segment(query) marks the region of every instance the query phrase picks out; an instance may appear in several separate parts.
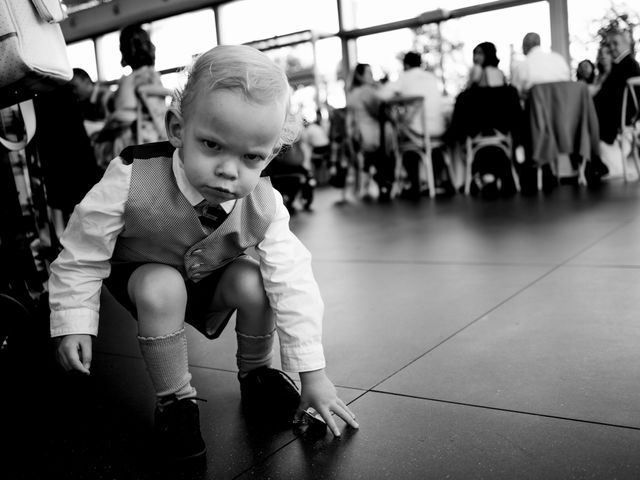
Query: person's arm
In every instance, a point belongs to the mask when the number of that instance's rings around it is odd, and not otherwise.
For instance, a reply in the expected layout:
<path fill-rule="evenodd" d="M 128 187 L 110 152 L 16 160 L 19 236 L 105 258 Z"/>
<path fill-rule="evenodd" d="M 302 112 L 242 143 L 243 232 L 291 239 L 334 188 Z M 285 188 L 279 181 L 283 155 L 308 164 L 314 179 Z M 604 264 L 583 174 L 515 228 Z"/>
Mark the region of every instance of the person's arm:
<path fill-rule="evenodd" d="M 276 326 L 280 342 L 281 357 L 283 369 L 292 372 L 299 372 L 302 385 L 300 412 L 311 406 L 321 415 L 335 435 L 341 435 L 331 414 L 333 412 L 354 428 L 358 427 L 353 414 L 338 397 L 335 388 L 324 372 L 325 360 L 321 341 L 324 306 L 317 283 L 314 278 L 311 267 L 311 255 L 296 236 L 289 230 L 289 215 L 278 192 L 273 190 L 276 200 L 276 213 L 275 218 L 256 250 L 260 258 L 260 267 L 266 292 L 276 319 Z"/>
<path fill-rule="evenodd" d="M 50 322 L 50 332 L 52 337 L 72 336 L 75 340 L 63 358 L 59 358 L 64 367 L 74 368 L 82 371 L 87 368 L 86 358 L 78 359 L 78 348 L 85 356 L 90 355 L 90 343 L 86 338 L 97 335 L 102 282 L 110 273 L 110 260 L 118 234 L 122 231 L 124 206 L 128 193 L 131 166 L 123 165 L 119 158 L 111 162 L 101 181 L 95 185 L 75 209 L 62 237 L 61 242 L 64 248 L 52 264 L 48 286 L 51 311 Z"/>

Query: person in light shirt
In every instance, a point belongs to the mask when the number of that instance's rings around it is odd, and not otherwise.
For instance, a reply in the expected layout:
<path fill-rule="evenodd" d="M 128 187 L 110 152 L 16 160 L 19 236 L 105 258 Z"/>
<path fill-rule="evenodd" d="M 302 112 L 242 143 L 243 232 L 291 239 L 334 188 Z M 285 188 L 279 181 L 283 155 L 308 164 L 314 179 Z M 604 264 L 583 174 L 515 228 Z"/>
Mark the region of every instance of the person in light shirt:
<path fill-rule="evenodd" d="M 524 60 L 513 65 L 512 69 L 511 84 L 517 88 L 521 96 L 525 98 L 532 86 L 537 84 L 572 80 L 569 66 L 565 58 L 561 55 L 555 52 L 542 50 L 540 46 L 540 36 L 534 32 L 529 32 L 524 36 L 522 44 L 522 50 L 525 56 Z"/>
<path fill-rule="evenodd" d="M 207 451 L 199 426 L 199 413 L 189 371 L 185 321 L 209 338 L 218 337 L 235 311 L 236 317 L 238 375 L 243 408 L 248 419 L 276 419 L 287 425 L 300 418 L 309 406 L 316 410 L 336 436 L 341 435 L 332 413 L 357 429 L 354 417 L 325 373 L 325 361 L 321 339 L 323 302 L 311 269 L 310 253 L 289 229 L 289 217 L 281 196 L 261 174 L 280 149 L 294 140 L 300 125 L 290 111 L 290 91 L 285 72 L 260 51 L 247 46 L 218 46 L 201 55 L 192 66 L 186 86 L 166 114 L 167 142 L 127 147 L 109 166 L 102 179 L 77 206 L 62 239 L 63 249 L 51 267 L 50 281 L 51 335 L 56 338 L 58 360 L 65 369 L 89 374 L 92 354 L 92 337 L 97 335 L 100 293 L 103 281 L 113 296 L 137 318 L 139 345 L 156 394 L 155 429 L 161 455 L 178 459 L 201 457 Z M 277 329 L 283 370 L 300 373 L 301 393 L 284 372 L 271 368 L 272 351 Z M 258 261 L 244 252 L 254 246 Z"/>

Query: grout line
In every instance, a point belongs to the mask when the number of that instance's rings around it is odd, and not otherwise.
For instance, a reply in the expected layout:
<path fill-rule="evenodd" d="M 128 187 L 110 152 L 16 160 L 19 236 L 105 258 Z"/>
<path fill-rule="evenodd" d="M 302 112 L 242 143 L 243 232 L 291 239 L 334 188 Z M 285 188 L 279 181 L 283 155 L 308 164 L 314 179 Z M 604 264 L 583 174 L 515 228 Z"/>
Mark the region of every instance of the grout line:
<path fill-rule="evenodd" d="M 424 400 L 440 403 L 470 407 L 496 411 L 548 418 L 596 425 L 626 429 L 631 430 L 640 431 L 640 427 L 636 427 L 627 425 L 623 425 L 584 419 L 568 417 L 557 415 L 539 413 L 484 405 L 426 397 L 416 395 L 404 394 L 380 390 L 371 389 L 370 392 L 375 393 Z"/>
<path fill-rule="evenodd" d="M 383 264 L 438 265 L 467 266 L 519 266 L 531 267 L 548 266 L 553 266 L 557 264 L 550 262 L 500 262 L 478 261 L 452 260 L 453 261 L 439 260 L 409 260 L 361 259 L 320 259 L 314 258 L 313 263 L 337 263 L 360 264 Z"/>
<path fill-rule="evenodd" d="M 631 223 L 635 219 L 631 219 L 618 225 L 611 230 L 585 246 L 577 252 L 527 284 L 502 301 L 457 330 L 406 364 L 384 378 L 370 388 L 370 390 L 373 390 L 390 378 L 430 353 L 454 337 L 474 324 L 499 308 L 529 288 L 560 268 L 564 266 L 569 262 L 607 237 Z"/>

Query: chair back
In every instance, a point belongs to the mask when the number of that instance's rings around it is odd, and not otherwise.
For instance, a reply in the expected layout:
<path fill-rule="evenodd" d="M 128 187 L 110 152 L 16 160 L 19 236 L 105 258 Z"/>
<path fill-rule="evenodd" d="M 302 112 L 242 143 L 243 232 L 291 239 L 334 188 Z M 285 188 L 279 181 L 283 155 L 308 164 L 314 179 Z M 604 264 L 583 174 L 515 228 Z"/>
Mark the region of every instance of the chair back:
<path fill-rule="evenodd" d="M 427 129 L 426 114 L 424 107 L 424 97 L 420 96 L 398 96 L 386 101 L 384 106 L 385 114 L 389 120 L 395 133 L 397 145 L 401 152 L 411 150 L 417 150 L 422 152 L 429 148 L 429 142 Z M 422 131 L 416 131 L 412 126 L 418 117 Z"/>
<path fill-rule="evenodd" d="M 547 164 L 554 165 L 559 153 L 568 154 L 578 154 L 584 159 L 590 159 L 599 154 L 599 126 L 594 104 L 587 86 L 584 82 L 570 81 L 537 84 L 531 88 L 526 109 L 529 123 L 529 155 L 539 166 Z"/>
<path fill-rule="evenodd" d="M 628 125 L 633 125 L 640 120 L 640 110 L 638 98 L 638 91 L 640 91 L 640 76 L 638 76 L 627 79 L 623 96 L 621 112 L 621 129 Z"/>
<path fill-rule="evenodd" d="M 168 139 L 165 127 L 165 116 L 168 106 L 168 101 L 172 96 L 172 91 L 166 88 L 152 84 L 141 85 L 136 88 L 136 94 L 138 98 L 137 107 L 136 138 L 136 143 L 149 143 Z"/>

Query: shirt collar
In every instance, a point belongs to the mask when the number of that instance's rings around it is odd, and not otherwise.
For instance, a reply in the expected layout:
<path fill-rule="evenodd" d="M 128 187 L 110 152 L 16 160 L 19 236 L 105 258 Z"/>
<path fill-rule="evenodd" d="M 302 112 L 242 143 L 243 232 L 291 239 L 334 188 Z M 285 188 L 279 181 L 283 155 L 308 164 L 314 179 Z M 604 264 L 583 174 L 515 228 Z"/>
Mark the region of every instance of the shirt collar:
<path fill-rule="evenodd" d="M 187 178 L 184 169 L 183 163 L 179 155 L 179 150 L 175 148 L 172 159 L 172 168 L 179 189 L 193 207 L 202 202 L 205 198 L 193 187 Z M 235 203 L 235 200 L 229 200 L 220 204 L 220 206 L 228 213 L 231 211 Z"/>
<path fill-rule="evenodd" d="M 632 50 L 628 49 L 626 50 L 625 50 L 616 57 L 613 61 L 613 63 L 618 63 L 631 53 L 631 51 Z"/>

